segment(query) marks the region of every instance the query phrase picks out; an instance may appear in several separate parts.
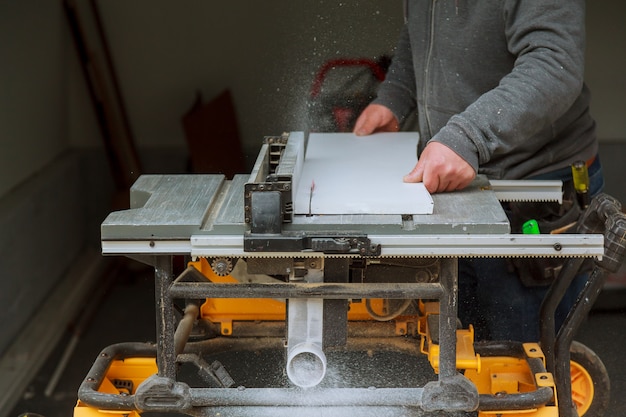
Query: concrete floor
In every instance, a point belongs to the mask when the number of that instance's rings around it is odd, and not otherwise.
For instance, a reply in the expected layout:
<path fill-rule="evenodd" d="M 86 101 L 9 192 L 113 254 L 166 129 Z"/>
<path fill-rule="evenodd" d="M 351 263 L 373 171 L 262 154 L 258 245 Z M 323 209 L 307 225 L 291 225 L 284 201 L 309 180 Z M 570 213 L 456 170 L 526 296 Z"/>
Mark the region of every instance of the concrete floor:
<path fill-rule="evenodd" d="M 9 416 L 16 417 L 26 413 L 35 413 L 48 417 L 68 417 L 73 415 L 77 389 L 96 357 L 103 348 L 114 343 L 133 341 L 153 341 L 155 333 L 155 316 L 153 278 L 151 269 L 135 264 L 129 273 L 117 277 L 87 329 L 80 337 L 78 344 L 68 365 L 63 372 L 58 383 L 48 396 L 43 395 L 47 388 L 50 392 L 50 381 L 65 348 L 75 334 L 69 329 L 64 339 L 56 348 L 46 364 L 37 375 Z M 626 389 L 626 291 L 622 289 L 604 292 L 591 315 L 580 330 L 577 339 L 591 348 L 601 357 L 607 367 L 611 381 L 611 397 L 609 409 L 605 416 L 626 416 L 626 402 L 622 396 Z"/>

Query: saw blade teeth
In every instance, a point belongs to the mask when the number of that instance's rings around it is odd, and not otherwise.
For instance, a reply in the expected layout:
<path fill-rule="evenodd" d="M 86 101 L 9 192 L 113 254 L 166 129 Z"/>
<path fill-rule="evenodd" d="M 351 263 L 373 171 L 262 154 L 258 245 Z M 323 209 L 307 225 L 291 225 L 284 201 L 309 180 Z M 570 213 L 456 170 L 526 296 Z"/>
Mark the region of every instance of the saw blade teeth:
<path fill-rule="evenodd" d="M 560 200 L 553 198 L 544 198 L 533 196 L 513 196 L 506 195 L 499 197 L 499 201 L 504 202 L 557 202 Z"/>

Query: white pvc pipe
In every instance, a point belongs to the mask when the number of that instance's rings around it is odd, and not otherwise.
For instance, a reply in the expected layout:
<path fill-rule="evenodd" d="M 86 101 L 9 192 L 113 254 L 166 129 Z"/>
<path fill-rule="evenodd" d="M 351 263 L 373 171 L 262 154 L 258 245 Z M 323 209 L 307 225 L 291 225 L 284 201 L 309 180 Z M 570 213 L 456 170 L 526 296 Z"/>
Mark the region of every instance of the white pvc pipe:
<path fill-rule="evenodd" d="M 303 388 L 313 387 L 319 384 L 324 378 L 326 371 L 326 357 L 320 345 L 316 343 L 309 343 L 305 342 L 298 345 L 289 350 L 287 364 L 287 374 L 289 378 L 294 384 Z"/>
<path fill-rule="evenodd" d="M 324 378 L 326 371 L 326 358 L 322 348 L 323 326 L 323 299 L 289 299 L 287 357 L 286 371 L 291 382 L 298 386 L 306 388 L 318 385 Z"/>

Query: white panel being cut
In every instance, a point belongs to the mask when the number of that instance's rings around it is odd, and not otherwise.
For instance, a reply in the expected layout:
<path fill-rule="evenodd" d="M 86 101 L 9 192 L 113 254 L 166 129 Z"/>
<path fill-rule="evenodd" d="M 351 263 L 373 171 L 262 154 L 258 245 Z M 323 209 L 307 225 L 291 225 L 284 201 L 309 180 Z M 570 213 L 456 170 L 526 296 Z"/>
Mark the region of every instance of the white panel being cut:
<path fill-rule="evenodd" d="M 433 199 L 422 183 L 403 183 L 403 176 L 412 170 L 417 161 L 416 151 L 418 133 L 402 133 L 381 133 L 368 136 L 357 136 L 351 133 L 311 133 L 309 137 L 304 164 L 298 184 L 294 206 L 295 214 L 329 215 L 358 214 L 433 214 Z"/>

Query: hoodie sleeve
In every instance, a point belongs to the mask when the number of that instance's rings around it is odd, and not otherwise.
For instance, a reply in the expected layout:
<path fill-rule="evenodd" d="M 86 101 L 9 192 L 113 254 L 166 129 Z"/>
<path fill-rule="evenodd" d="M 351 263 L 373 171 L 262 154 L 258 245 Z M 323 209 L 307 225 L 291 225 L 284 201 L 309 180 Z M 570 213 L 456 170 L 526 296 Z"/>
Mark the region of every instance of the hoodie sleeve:
<path fill-rule="evenodd" d="M 508 49 L 516 58 L 512 71 L 502 78 L 498 86 L 486 92 L 459 114 L 452 116 L 448 122 L 432 139 L 448 146 L 470 163 L 475 169 L 494 158 L 515 151 L 536 135 L 549 142 L 552 136 L 536 134 L 550 128 L 572 105 L 580 94 L 583 86 L 585 26 L 584 17 L 585 0 L 505 0 L 503 20 Z M 548 143 L 534 143 L 536 152 Z"/>
<path fill-rule="evenodd" d="M 416 107 L 416 92 L 415 77 L 412 58 L 412 53 L 407 26 L 405 25 L 402 31 L 386 78 L 379 87 L 376 98 L 372 103 L 384 105 L 389 108 L 401 124 L 409 114 Z"/>

